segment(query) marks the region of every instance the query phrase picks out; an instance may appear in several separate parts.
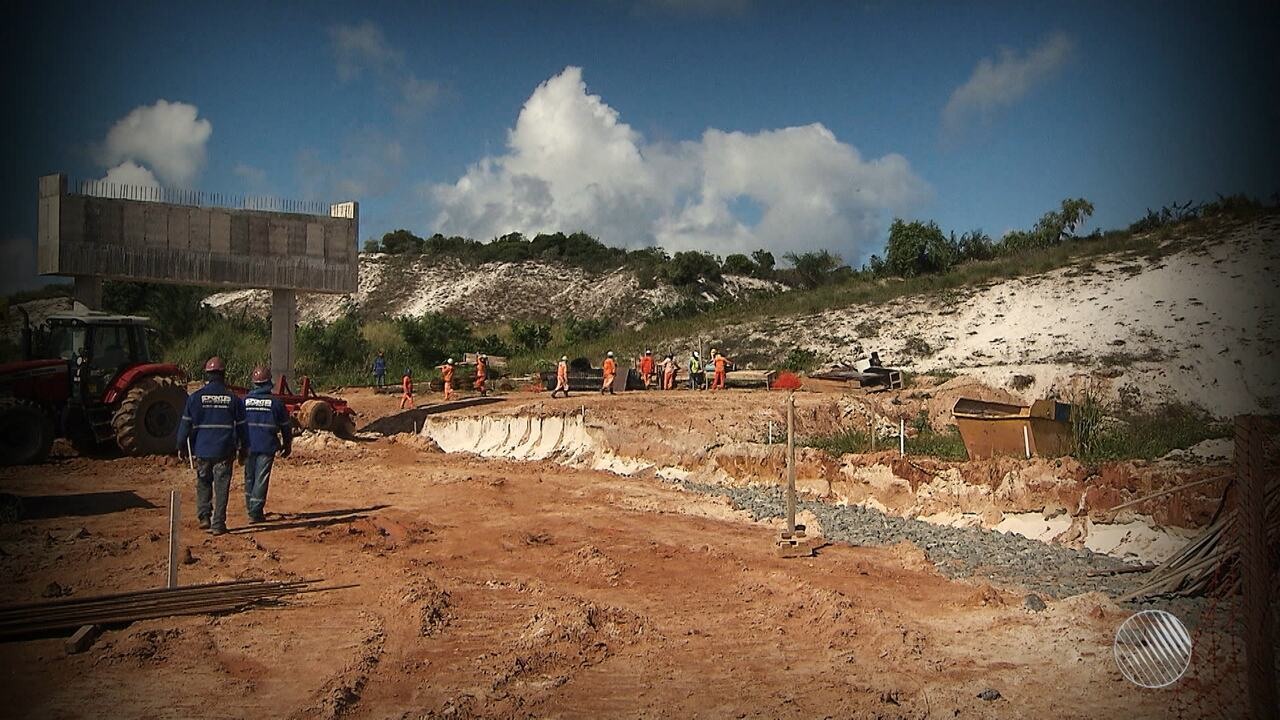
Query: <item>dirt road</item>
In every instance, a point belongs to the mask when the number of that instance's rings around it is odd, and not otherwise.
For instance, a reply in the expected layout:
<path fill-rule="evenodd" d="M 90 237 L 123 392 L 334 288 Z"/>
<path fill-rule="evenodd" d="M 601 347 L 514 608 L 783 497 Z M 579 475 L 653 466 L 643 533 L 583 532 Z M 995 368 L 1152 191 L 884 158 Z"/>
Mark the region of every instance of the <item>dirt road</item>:
<path fill-rule="evenodd" d="M 60 638 L 0 644 L 5 715 L 24 718 L 125 717 L 889 717 L 1197 717 L 1207 707 L 1232 712 L 1214 670 L 1198 668 L 1172 691 L 1145 691 L 1123 680 L 1110 655 L 1112 635 L 1128 613 L 1095 593 L 1052 602 L 1042 613 L 1024 609 L 1020 590 L 945 579 L 914 546 L 870 548 L 830 545 L 811 559 L 782 560 L 771 551 L 772 526 L 752 521 L 717 498 L 685 492 L 652 476 L 626 477 L 544 461 L 519 463 L 429 451 L 418 437 L 400 436 L 376 441 L 305 448 L 276 466 L 265 525 L 245 526 L 239 478 L 233 484 L 229 535 L 212 538 L 194 528 L 192 474 L 172 459 L 86 460 L 67 454 L 44 466 L 0 470 L 0 491 L 25 496 L 26 519 L 0 525 L 0 602 L 19 602 L 67 591 L 77 595 L 160 586 L 164 577 L 166 502 L 170 488 L 184 492 L 184 539 L 194 561 L 180 568 L 183 584 L 241 578 L 316 578 L 359 587 L 296 597 L 281 605 L 222 616 L 157 619 L 107 631 L 86 654 L 65 656 Z M 996 701 L 977 698 L 988 688 L 999 691 Z"/>

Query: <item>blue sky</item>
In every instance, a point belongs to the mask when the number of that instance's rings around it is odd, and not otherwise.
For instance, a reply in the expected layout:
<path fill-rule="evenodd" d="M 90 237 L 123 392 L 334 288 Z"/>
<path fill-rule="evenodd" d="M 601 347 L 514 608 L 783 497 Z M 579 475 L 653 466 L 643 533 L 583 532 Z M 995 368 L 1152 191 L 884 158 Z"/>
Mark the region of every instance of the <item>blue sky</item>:
<path fill-rule="evenodd" d="M 586 230 L 611 243 L 726 252 L 830 247 L 855 264 L 883 245 L 885 228 L 893 216 L 936 219 L 945 229 L 981 228 L 994 235 L 1025 226 L 1069 195 L 1094 201 L 1097 226 L 1120 227 L 1160 204 L 1236 191 L 1267 197 L 1280 189 L 1280 167 L 1274 162 L 1276 17 L 1261 4 L 937 3 L 601 0 L 586 2 L 308 4 L 304 3 L 31 7 L 19 11 L 6 30 L 6 97 L 12 98 L 9 160 L 0 171 L 5 190 L 0 240 L 13 259 L 0 276 L 8 289 L 37 285 L 32 256 L 36 177 L 57 170 L 78 178 L 116 177 L 223 192 L 362 202 L 362 238 L 403 226 L 423 235 L 439 230 L 485 238 L 507 231 Z"/>

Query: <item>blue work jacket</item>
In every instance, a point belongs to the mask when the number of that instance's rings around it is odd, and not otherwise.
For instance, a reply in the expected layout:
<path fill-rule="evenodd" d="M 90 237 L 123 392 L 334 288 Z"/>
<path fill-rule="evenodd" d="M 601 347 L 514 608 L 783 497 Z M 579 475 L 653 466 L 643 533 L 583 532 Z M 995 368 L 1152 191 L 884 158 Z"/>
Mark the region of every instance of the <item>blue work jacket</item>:
<path fill-rule="evenodd" d="M 222 382 L 211 381 L 189 396 L 177 433 L 177 446 L 179 450 L 185 450 L 189 438 L 191 454 L 195 457 L 205 459 L 224 459 L 234 455 L 238 447 L 244 447 L 246 442 L 245 407 L 243 400 L 233 394 Z"/>
<path fill-rule="evenodd" d="M 288 437 L 290 432 L 289 418 L 283 401 L 273 396 L 270 386 L 255 386 L 244 399 L 246 419 L 248 449 L 250 453 L 265 454 L 275 453 L 281 446 L 280 441 L 281 435 Z"/>

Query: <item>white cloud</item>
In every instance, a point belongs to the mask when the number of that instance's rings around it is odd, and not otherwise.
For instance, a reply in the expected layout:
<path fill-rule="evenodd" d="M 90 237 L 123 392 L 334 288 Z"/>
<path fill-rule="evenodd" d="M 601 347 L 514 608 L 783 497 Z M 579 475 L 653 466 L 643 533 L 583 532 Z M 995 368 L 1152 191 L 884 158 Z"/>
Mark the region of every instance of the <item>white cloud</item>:
<path fill-rule="evenodd" d="M 102 182 L 108 184 L 104 189 L 108 196 L 113 195 L 119 197 L 125 196 L 125 191 L 119 186 L 146 187 L 159 187 L 160 184 L 153 173 L 149 170 L 131 161 L 126 161 L 109 169 Z"/>
<path fill-rule="evenodd" d="M 158 178 L 168 184 L 189 187 L 203 167 L 206 156 L 206 145 L 212 133 L 212 125 L 208 120 L 199 118 L 198 108 L 190 104 L 159 99 L 153 105 L 137 107 L 112 126 L 98 151 L 98 158 L 102 165 L 139 177 L 137 170 L 147 169 L 153 182 Z"/>
<path fill-rule="evenodd" d="M 509 232 L 587 231 L 609 243 L 634 246 L 658 243 L 669 250 L 698 249 L 724 254 L 765 247 L 778 251 L 830 248 L 853 260 L 878 247 L 890 212 L 906 210 L 929 194 L 929 189 L 900 154 L 868 160 L 820 123 L 749 134 L 708 129 L 699 140 L 673 144 L 648 143 L 597 95 L 588 94 L 580 68 L 570 67 L 538 86 L 526 103 L 509 135 L 507 153 L 482 159 L 453 184 L 433 185 L 427 192 L 438 207 L 437 230 L 488 239 Z M 737 204 L 745 200 L 760 208 L 758 222 L 734 212 Z"/>
<path fill-rule="evenodd" d="M 394 191 L 399 182 L 400 174 L 405 164 L 404 149 L 400 142 L 375 129 L 369 128 L 349 134 L 336 148 L 327 148 L 323 151 L 312 148 L 303 149 L 296 158 L 296 173 L 300 180 L 304 196 L 321 198 L 327 201 L 358 200 L 374 196 L 383 196 Z"/>
<path fill-rule="evenodd" d="M 381 72 L 402 62 L 402 55 L 388 43 L 380 28 L 370 20 L 354 24 L 339 24 L 330 28 L 329 33 L 335 55 L 339 78 L 345 82 L 360 76 L 363 71 L 370 70 Z"/>
<path fill-rule="evenodd" d="M 380 90 L 394 97 L 394 108 L 399 114 L 411 116 L 419 114 L 433 103 L 440 96 L 441 88 L 437 82 L 420 80 L 413 72 L 407 69 L 404 54 L 388 42 L 380 27 L 371 21 L 366 20 L 355 24 L 339 24 L 330 28 L 329 33 L 338 77 L 343 82 L 348 82 L 361 76 L 367 71 L 379 86 Z"/>
<path fill-rule="evenodd" d="M 1056 33 L 1022 56 L 1010 49 L 1003 49 L 998 59 L 982 58 L 967 81 L 953 91 L 942 113 L 944 127 L 951 131 L 959 130 L 969 120 L 976 116 L 987 122 L 1000 110 L 1012 105 L 1027 94 L 1033 86 L 1049 77 L 1065 64 L 1071 55 L 1074 44 L 1069 37 L 1061 33 Z"/>
<path fill-rule="evenodd" d="M 233 173 L 248 185 L 252 189 L 256 190 L 262 188 L 266 183 L 266 172 L 262 169 L 242 162 L 236 164 L 233 169 Z"/>

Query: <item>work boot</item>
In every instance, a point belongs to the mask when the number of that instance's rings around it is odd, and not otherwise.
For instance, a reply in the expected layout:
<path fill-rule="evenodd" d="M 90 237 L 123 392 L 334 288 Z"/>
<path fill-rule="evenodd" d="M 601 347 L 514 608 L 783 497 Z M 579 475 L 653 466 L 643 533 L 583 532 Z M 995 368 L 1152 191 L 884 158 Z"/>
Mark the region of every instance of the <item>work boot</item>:
<path fill-rule="evenodd" d="M 249 514 L 249 521 L 252 523 L 262 523 L 267 522 L 267 519 L 263 513 L 259 513 L 255 514 Z"/>
<path fill-rule="evenodd" d="M 198 525 L 199 529 L 206 530 L 210 529 L 210 519 L 206 517 L 199 517 L 198 520 Z"/>
<path fill-rule="evenodd" d="M 219 525 L 221 526 L 211 527 L 209 533 L 215 536 L 222 535 L 228 533 L 228 528 L 224 525 Z"/>

